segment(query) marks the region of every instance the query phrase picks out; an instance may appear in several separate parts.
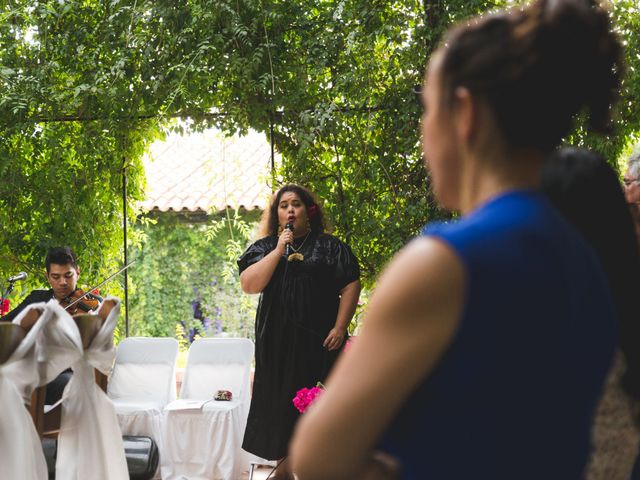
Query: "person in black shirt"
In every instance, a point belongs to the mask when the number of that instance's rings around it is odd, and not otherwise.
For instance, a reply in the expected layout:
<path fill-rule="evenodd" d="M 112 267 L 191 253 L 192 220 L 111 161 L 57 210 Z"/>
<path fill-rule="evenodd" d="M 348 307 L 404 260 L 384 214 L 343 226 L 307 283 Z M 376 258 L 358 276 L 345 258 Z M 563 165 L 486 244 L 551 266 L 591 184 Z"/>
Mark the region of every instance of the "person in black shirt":
<path fill-rule="evenodd" d="M 46 302 L 55 297 L 57 300 L 62 300 L 76 290 L 77 283 L 79 276 L 80 270 L 77 264 L 76 256 L 70 247 L 55 247 L 50 249 L 45 259 L 46 275 L 47 280 L 51 288 L 47 290 L 38 289 L 33 291 L 14 309 L 0 319 L 4 321 L 11 321 L 28 306 L 34 303 L 42 302 Z"/>
<path fill-rule="evenodd" d="M 46 302 L 54 298 L 60 301 L 73 293 L 76 289 L 80 271 L 77 262 L 77 257 L 70 247 L 54 247 L 49 250 L 45 259 L 46 277 L 51 288 L 46 290 L 40 289 L 34 290 L 14 309 L 0 319 L 4 321 L 12 321 L 17 316 L 28 306 L 35 303 Z M 72 375 L 72 369 L 68 369 L 47 385 L 45 404 L 50 405 L 55 403 L 61 398 L 64 388 Z"/>

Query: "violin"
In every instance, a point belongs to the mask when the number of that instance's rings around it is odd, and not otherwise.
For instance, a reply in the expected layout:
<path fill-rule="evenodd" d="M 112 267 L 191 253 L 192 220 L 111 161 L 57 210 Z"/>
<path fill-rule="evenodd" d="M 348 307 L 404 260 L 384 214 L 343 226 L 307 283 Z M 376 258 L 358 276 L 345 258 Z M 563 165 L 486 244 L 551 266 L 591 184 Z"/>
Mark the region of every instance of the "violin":
<path fill-rule="evenodd" d="M 86 292 L 78 288 L 73 292 L 58 302 L 71 316 L 80 313 L 86 313 L 94 311 L 99 307 L 102 301 L 102 298 L 90 292 Z"/>
<path fill-rule="evenodd" d="M 120 273 L 129 268 L 135 261 L 134 260 L 119 270 L 108 277 L 100 283 L 90 289 L 86 292 L 78 288 L 73 292 L 59 302 L 62 307 L 73 316 L 73 315 L 93 312 L 101 306 L 103 299 L 92 292 L 97 290 L 100 287 Z M 102 305 L 106 308 L 101 308 L 101 312 L 104 320 L 113 307 L 113 301 L 108 305 Z"/>

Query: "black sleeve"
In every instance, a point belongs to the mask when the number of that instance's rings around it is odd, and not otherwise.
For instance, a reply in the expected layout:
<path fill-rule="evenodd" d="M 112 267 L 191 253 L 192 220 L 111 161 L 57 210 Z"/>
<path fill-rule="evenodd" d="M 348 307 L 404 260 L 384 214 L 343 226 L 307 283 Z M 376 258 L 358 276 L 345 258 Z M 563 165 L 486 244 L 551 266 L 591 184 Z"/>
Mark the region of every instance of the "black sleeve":
<path fill-rule="evenodd" d="M 270 237 L 266 237 L 261 239 L 250 245 L 237 261 L 239 269 L 239 273 L 242 273 L 245 269 L 261 260 L 275 248 L 275 241 Z"/>
<path fill-rule="evenodd" d="M 51 291 L 43 290 L 34 290 L 15 308 L 5 315 L 0 317 L 0 321 L 12 322 L 14 318 L 18 316 L 26 307 L 32 304 L 41 302 L 45 302 L 51 299 L 53 295 Z"/>
<path fill-rule="evenodd" d="M 360 269 L 358 260 L 348 245 L 337 239 L 336 238 L 335 257 L 336 261 L 335 276 L 336 286 L 339 291 L 343 289 L 346 285 L 360 278 Z"/>

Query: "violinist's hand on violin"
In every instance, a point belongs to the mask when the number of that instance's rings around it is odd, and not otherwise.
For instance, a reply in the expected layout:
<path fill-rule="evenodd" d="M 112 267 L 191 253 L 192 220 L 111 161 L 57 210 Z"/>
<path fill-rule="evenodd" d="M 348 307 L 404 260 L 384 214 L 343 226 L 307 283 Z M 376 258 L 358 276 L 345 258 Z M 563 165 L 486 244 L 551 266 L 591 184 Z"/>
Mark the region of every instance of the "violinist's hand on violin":
<path fill-rule="evenodd" d="M 103 301 L 97 313 L 100 318 L 104 321 L 105 321 L 109 314 L 116 305 L 116 302 L 113 300 L 107 300 Z"/>
<path fill-rule="evenodd" d="M 38 309 L 31 309 L 22 319 L 20 322 L 20 325 L 27 330 L 30 330 L 35 324 L 44 310 Z"/>
<path fill-rule="evenodd" d="M 86 294 L 86 292 L 81 289 L 77 288 L 69 295 L 60 300 L 59 301 L 60 305 L 71 315 L 73 316 L 77 314 L 90 313 L 94 311 L 100 306 L 100 298 L 90 294 Z"/>

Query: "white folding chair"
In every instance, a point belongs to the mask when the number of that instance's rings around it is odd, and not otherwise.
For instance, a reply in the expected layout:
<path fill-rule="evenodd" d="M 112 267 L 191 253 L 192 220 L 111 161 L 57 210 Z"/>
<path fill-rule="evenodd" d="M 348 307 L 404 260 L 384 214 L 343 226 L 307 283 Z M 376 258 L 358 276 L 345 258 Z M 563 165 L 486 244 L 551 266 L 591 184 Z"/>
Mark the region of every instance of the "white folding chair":
<path fill-rule="evenodd" d="M 107 389 L 108 395 L 112 399 L 123 435 L 139 435 L 151 437 L 157 444 L 160 457 L 163 457 L 162 432 L 162 420 L 164 407 L 176 398 L 176 385 L 175 366 L 178 353 L 178 342 L 172 338 L 130 337 L 121 341 L 117 348 L 114 367 Z"/>
<path fill-rule="evenodd" d="M 162 480 L 186 479 L 233 480 L 239 479 L 248 462 L 241 448 L 250 402 L 250 369 L 254 351 L 253 341 L 240 338 L 208 338 L 194 341 L 189 350 L 180 399 L 168 405 L 165 409 L 163 436 L 165 455 L 161 457 Z M 214 401 L 217 390 L 229 390 L 233 396 L 232 401 Z"/>

